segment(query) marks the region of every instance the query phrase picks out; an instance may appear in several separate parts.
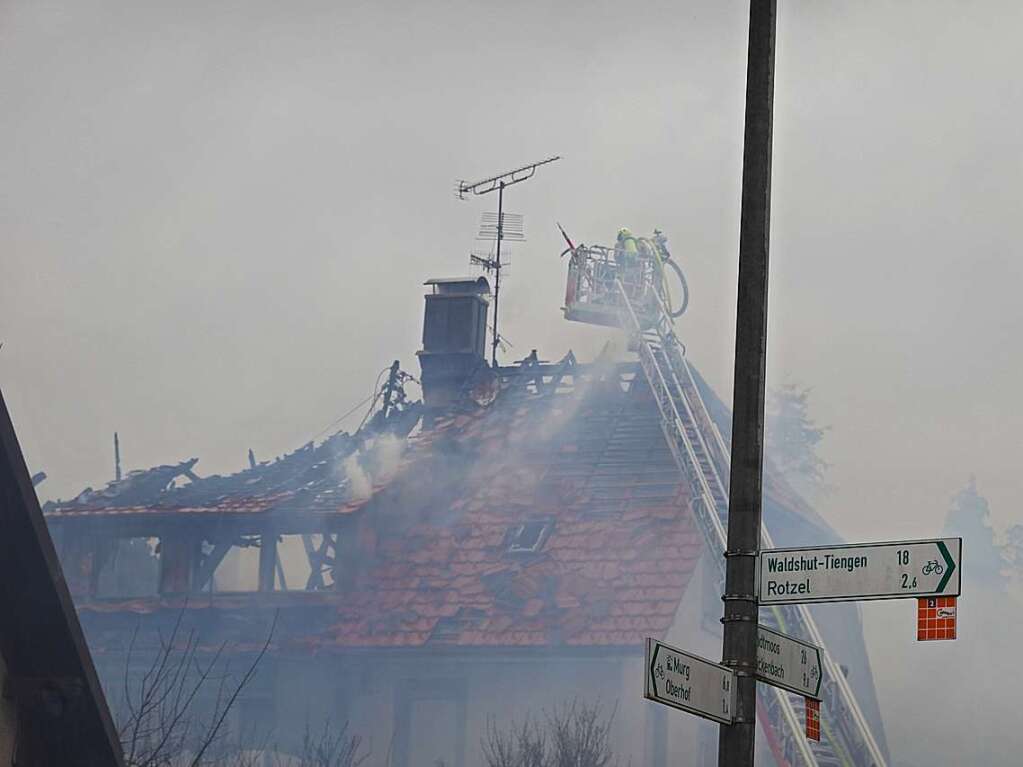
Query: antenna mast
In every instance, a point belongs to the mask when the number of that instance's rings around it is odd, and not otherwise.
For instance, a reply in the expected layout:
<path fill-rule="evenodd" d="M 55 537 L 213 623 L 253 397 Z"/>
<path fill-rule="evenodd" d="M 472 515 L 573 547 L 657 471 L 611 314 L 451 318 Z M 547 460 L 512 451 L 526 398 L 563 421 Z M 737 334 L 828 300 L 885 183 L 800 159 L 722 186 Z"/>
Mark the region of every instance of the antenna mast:
<path fill-rule="evenodd" d="M 503 209 L 503 195 L 506 187 L 528 180 L 534 175 L 538 167 L 559 160 L 561 156 L 555 156 L 500 174 L 474 182 L 458 181 L 456 191 L 459 198 L 464 200 L 467 194 L 479 196 L 498 190 L 498 209 L 496 225 L 496 254 L 494 259 L 474 259 L 474 263 L 479 263 L 488 271 L 493 271 L 495 276 L 494 295 L 494 311 L 492 329 L 492 367 L 497 368 L 497 353 L 500 337 L 498 331 L 498 316 L 501 266 L 501 245 L 505 237 L 505 223 Z"/>

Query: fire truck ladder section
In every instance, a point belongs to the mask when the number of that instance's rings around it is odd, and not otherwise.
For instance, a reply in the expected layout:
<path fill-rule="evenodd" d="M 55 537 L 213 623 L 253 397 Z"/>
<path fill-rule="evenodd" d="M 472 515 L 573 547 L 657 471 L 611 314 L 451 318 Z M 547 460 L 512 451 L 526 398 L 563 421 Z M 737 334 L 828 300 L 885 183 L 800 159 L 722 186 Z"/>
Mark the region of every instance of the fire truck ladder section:
<path fill-rule="evenodd" d="M 656 291 L 651 291 L 656 310 L 644 312 L 642 323 L 624 285 L 616 280 L 615 285 L 621 301 L 622 326 L 633 338 L 643 372 L 652 391 L 660 413 L 664 435 L 680 471 L 690 480 L 695 518 L 711 551 L 715 553 L 722 585 L 724 581 L 727 517 L 727 486 L 730 456 L 722 435 L 710 417 L 673 326 L 670 315 Z M 802 700 L 778 688 L 761 685 L 758 691 L 758 716 L 778 765 L 805 765 L 809 767 L 886 767 L 885 758 L 838 663 L 832 657 L 815 622 L 805 604 L 762 609 L 759 620 L 765 626 L 805 639 L 823 647 L 824 677 L 820 694 L 824 703 L 821 721 L 823 737 L 820 742 L 806 740 L 802 723 Z M 762 528 L 762 542 L 765 549 L 774 546 L 766 528 Z"/>

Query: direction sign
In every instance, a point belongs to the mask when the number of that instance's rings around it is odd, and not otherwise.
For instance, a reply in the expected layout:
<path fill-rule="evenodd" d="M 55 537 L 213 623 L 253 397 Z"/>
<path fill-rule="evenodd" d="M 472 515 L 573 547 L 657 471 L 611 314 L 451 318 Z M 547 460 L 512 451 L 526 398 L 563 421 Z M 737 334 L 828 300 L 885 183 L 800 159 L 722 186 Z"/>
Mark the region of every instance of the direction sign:
<path fill-rule="evenodd" d="M 732 724 L 735 705 L 734 672 L 730 669 L 648 638 L 646 642 L 646 677 L 644 697 L 724 724 Z"/>
<path fill-rule="evenodd" d="M 948 538 L 916 541 L 902 541 L 803 548 L 773 549 L 760 551 L 759 574 L 759 600 L 762 605 L 939 596 L 959 596 L 960 588 L 962 538 Z"/>
<path fill-rule="evenodd" d="M 758 680 L 799 694 L 812 699 L 819 699 L 823 667 L 820 648 L 816 646 L 762 626 L 758 626 L 757 667 L 756 676 Z"/>

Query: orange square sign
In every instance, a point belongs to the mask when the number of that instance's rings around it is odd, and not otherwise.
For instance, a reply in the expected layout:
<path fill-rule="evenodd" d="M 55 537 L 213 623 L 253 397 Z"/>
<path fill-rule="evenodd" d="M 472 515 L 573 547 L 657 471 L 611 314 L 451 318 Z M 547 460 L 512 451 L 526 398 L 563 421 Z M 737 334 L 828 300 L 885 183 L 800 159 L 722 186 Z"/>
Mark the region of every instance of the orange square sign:
<path fill-rule="evenodd" d="M 956 639 L 957 597 L 931 597 L 918 599 L 917 641 L 950 640 Z"/>
<path fill-rule="evenodd" d="M 820 701 L 807 698 L 805 698 L 806 734 L 807 739 L 816 741 L 820 741 Z"/>

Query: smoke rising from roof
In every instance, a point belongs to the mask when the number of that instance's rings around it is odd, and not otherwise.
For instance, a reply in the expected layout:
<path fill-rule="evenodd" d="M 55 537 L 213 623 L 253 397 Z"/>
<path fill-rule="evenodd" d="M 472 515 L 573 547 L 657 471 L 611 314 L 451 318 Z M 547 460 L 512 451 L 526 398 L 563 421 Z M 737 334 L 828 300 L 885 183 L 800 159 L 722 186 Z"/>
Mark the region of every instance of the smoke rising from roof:
<path fill-rule="evenodd" d="M 348 481 L 349 492 L 352 500 L 364 500 L 369 498 L 375 485 L 391 477 L 398 468 L 405 446 L 405 440 L 389 433 L 385 433 L 367 439 L 360 448 L 343 459 L 342 470 Z"/>

